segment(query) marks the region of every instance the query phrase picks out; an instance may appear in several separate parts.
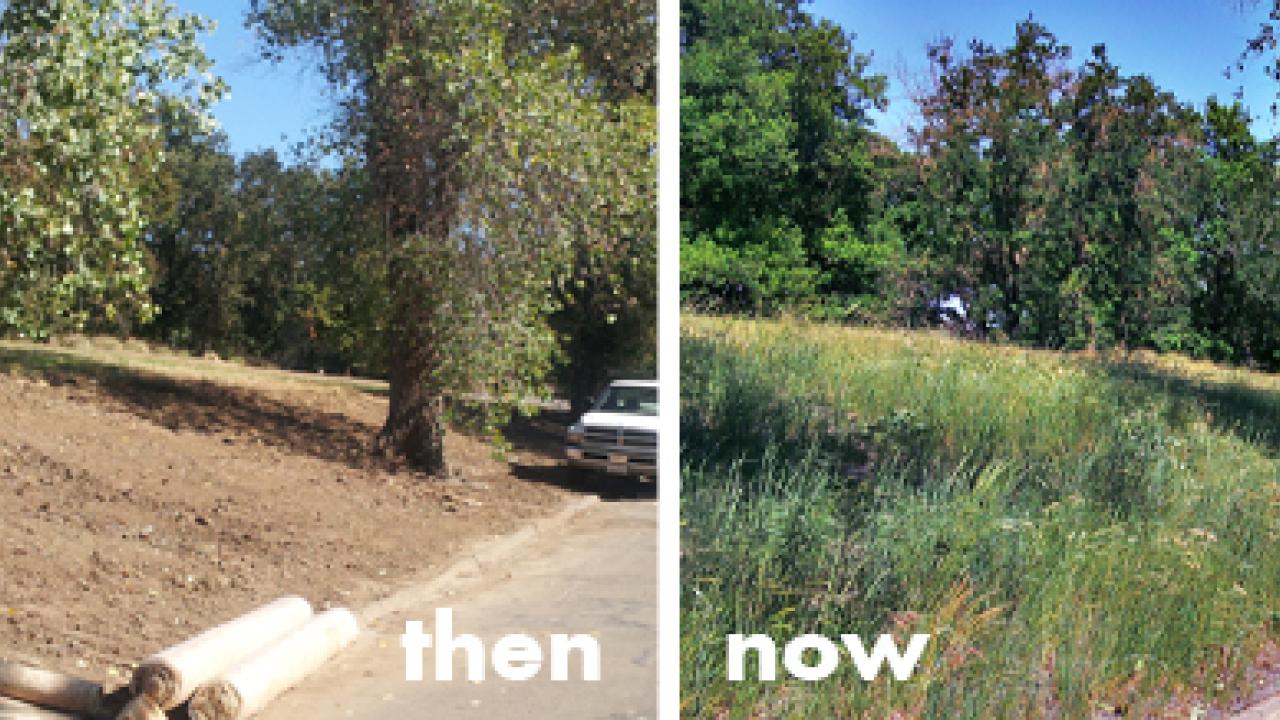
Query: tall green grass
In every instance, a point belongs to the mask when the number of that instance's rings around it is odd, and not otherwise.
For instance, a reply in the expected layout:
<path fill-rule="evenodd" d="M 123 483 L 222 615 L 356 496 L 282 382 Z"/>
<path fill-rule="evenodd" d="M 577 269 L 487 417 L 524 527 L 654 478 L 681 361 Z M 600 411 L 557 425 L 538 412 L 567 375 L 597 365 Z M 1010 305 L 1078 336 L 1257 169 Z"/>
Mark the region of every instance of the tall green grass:
<path fill-rule="evenodd" d="M 1102 714 L 1141 717 L 1179 707 L 1225 705 L 1246 691 L 1249 669 L 1263 644 L 1280 634 L 1280 464 L 1275 460 L 1280 429 L 1280 385 L 1271 378 L 1153 357 L 1100 359 L 959 342 L 939 335 L 850 329 L 786 321 L 749 321 L 686 316 L 682 332 L 682 674 L 685 717 L 1087 718 Z M 865 682 L 844 669 L 826 682 L 728 683 L 723 662 L 726 634 L 767 632 L 779 643 L 804 632 L 877 634 L 885 631 L 934 634 L 917 674 L 908 682 Z"/>

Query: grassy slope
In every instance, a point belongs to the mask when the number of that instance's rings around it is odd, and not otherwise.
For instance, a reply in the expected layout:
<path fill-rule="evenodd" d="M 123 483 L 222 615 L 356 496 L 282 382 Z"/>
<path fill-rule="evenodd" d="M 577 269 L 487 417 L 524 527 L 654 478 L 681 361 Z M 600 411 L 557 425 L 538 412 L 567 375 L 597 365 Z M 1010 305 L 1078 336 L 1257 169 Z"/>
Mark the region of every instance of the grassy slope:
<path fill-rule="evenodd" d="M 1188 704 L 1225 703 L 1244 687 L 1246 670 L 1275 631 L 1280 594 L 1280 464 L 1280 379 L 1152 355 L 1103 359 L 962 343 L 938 335 L 849 329 L 816 325 L 684 317 L 682 345 L 684 703 L 687 715 L 885 717 L 895 709 L 910 717 L 1082 717 L 1116 711 L 1132 716 Z M 723 638 L 728 632 L 769 632 L 780 641 L 800 633 L 883 632 L 933 632 L 927 657 L 911 683 L 865 683 L 845 673 L 815 686 L 724 683 Z"/>

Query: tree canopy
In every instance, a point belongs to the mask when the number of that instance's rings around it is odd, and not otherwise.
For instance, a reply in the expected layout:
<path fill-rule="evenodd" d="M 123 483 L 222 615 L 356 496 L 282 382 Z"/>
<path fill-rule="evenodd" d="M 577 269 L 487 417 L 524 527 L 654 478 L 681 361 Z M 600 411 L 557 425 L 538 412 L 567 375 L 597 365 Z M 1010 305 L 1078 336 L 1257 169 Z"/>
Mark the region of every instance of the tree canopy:
<path fill-rule="evenodd" d="M 913 97 L 922 120 L 902 147 L 877 134 L 864 109 L 882 100 L 884 79 L 868 75 L 865 56 L 851 52 L 852 33 L 806 15 L 795 3 L 766 0 L 710 0 L 686 3 L 682 114 L 682 283 L 685 302 L 718 310 L 801 313 L 877 324 L 946 326 L 966 335 L 1058 348 L 1147 347 L 1279 369 L 1275 325 L 1280 175 L 1274 142 L 1255 137 L 1245 107 L 1209 98 L 1194 102 L 1176 97 L 1151 77 L 1124 73 L 1101 44 L 1079 54 L 1033 18 L 1017 24 L 1007 45 L 943 39 L 928 47 L 929 81 Z M 1251 52 L 1274 50 L 1274 36 L 1264 30 Z"/>
<path fill-rule="evenodd" d="M 564 276 L 578 249 L 652 235 L 652 213 L 631 199 L 653 180 L 646 172 L 652 142 L 618 142 L 618 138 L 650 133 L 646 72 L 603 72 L 582 64 L 582 50 L 563 34 L 526 26 L 516 33 L 516 7 L 491 0 L 451 0 L 426 6 L 406 0 L 358 4 L 273 1 L 254 2 L 251 18 L 269 55 L 302 45 L 319 48 L 326 77 L 343 96 L 336 134 L 368 178 L 369 197 L 379 221 L 372 239 L 380 243 L 387 259 L 387 331 L 391 408 L 380 440 L 387 449 L 430 470 L 442 469 L 445 399 L 480 398 L 486 417 L 538 392 L 560 346 L 550 320 L 559 306 L 554 287 L 576 280 Z M 599 51 L 598 31 L 588 24 L 579 27 L 588 51 Z M 612 101 L 630 96 L 641 99 L 621 106 Z M 596 240 L 578 245 L 580 234 Z"/>
<path fill-rule="evenodd" d="M 764 3 L 747 0 L 700 0 L 682 4 L 681 207 L 683 225 L 681 271 L 686 298 L 716 306 L 759 306 L 813 294 L 866 292 L 865 270 L 891 256 L 893 239 L 881 237 L 871 227 L 877 182 L 867 110 L 884 102 L 885 78 L 865 72 L 869 57 L 853 50 L 853 37 L 827 20 L 818 21 L 794 3 Z"/>
<path fill-rule="evenodd" d="M 223 91 L 195 37 L 210 24 L 196 16 L 180 13 L 170 2 L 136 2 L 128 0 L 12 0 L 0 7 L 0 329 L 40 338 L 56 330 L 82 327 L 93 318 L 123 322 L 133 317 L 146 321 L 155 311 L 148 298 L 148 266 L 143 241 L 148 219 L 144 206 L 148 187 L 163 163 L 160 114 L 183 107 L 202 123 L 208 120 L 205 110 Z"/>

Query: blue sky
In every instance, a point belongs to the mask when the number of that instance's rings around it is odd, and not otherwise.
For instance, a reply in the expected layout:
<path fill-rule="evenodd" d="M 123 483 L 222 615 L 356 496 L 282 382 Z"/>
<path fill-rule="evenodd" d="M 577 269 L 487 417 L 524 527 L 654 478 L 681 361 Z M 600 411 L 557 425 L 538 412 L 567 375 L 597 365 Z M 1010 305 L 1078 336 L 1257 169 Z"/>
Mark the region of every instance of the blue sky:
<path fill-rule="evenodd" d="M 931 41 L 948 36 L 963 44 L 975 37 L 1001 48 L 1012 43 L 1016 24 L 1031 14 L 1073 50 L 1073 61 L 1087 58 L 1094 43 L 1106 43 L 1111 60 L 1127 75 L 1145 74 L 1183 101 L 1201 106 L 1210 93 L 1230 102 L 1234 90 L 1243 86 L 1243 101 L 1255 118 L 1255 134 L 1270 137 L 1280 132 L 1280 125 L 1268 111 L 1278 85 L 1263 74 L 1262 62 L 1255 60 L 1245 73 L 1226 80 L 1222 71 L 1235 63 L 1248 37 L 1256 33 L 1271 0 L 1241 10 L 1239 0 L 1073 0 L 1069 1 L 989 0 L 979 3 L 942 0 L 889 1 L 883 0 L 818 0 L 807 7 L 812 14 L 831 19 L 856 34 L 855 49 L 873 53 L 872 69 L 889 77 L 891 110 L 876 117 L 878 128 L 901 141 L 913 115 L 903 78 L 919 77 L 928 68 L 924 48 Z"/>
<path fill-rule="evenodd" d="M 1243 85 L 1244 101 L 1256 118 L 1255 133 L 1269 137 L 1280 133 L 1280 124 L 1268 111 L 1278 85 L 1263 74 L 1261 61 L 1255 60 L 1244 74 L 1229 80 L 1222 76 L 1266 14 L 1267 1 L 1242 11 L 1237 0 L 1075 0 L 1071 1 L 997 0 L 975 3 L 950 0 L 818 0 L 807 7 L 814 14 L 832 19 L 856 34 L 855 48 L 874 53 L 872 69 L 890 77 L 890 108 L 886 114 L 876 116 L 878 128 L 901 141 L 913 115 L 904 80 L 919 76 L 927 67 L 924 51 L 926 43 L 948 35 L 963 43 L 975 36 L 1000 47 L 1012 41 L 1015 24 L 1031 14 L 1073 49 L 1075 58 L 1085 58 L 1094 43 L 1103 42 L 1123 72 L 1148 75 L 1183 100 L 1201 104 L 1211 93 L 1228 100 Z M 224 127 L 235 154 L 272 146 L 283 152 L 327 124 L 331 106 L 324 81 L 312 64 L 296 56 L 277 66 L 258 59 L 253 35 L 242 26 L 248 1 L 208 0 L 176 0 L 181 8 L 218 20 L 218 30 L 204 39 L 217 71 L 231 86 L 231 97 L 215 107 L 214 114 Z"/>
<path fill-rule="evenodd" d="M 227 134 L 232 151 L 237 154 L 273 147 L 286 155 L 291 146 L 306 139 L 309 132 L 323 128 L 328 124 L 331 105 L 326 92 L 326 82 L 313 65 L 297 54 L 278 65 L 259 59 L 253 34 L 244 28 L 244 17 L 248 9 L 248 0 L 176 0 L 175 4 L 183 10 L 217 20 L 218 26 L 213 34 L 201 38 L 206 50 L 215 63 L 214 71 L 232 87 L 230 97 L 214 106 L 213 113 Z"/>

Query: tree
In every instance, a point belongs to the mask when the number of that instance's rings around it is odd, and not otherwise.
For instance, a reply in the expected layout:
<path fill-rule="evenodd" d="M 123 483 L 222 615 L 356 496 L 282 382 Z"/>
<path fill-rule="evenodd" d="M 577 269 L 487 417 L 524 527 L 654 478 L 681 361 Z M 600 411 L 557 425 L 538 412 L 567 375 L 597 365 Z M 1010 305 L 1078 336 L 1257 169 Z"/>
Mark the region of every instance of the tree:
<path fill-rule="evenodd" d="M 1274 320 L 1280 313 L 1280 249 L 1275 240 L 1280 234 L 1280 175 L 1276 170 L 1280 157 L 1274 142 L 1261 142 L 1252 135 L 1248 114 L 1239 104 L 1225 105 L 1211 99 L 1204 114 L 1203 172 L 1194 187 L 1194 268 L 1187 284 L 1190 289 L 1190 307 L 1197 336 L 1195 345 L 1178 349 L 1219 360 L 1247 364 L 1274 371 L 1280 367 L 1280 334 Z"/>
<path fill-rule="evenodd" d="M 612 102 L 643 99 L 653 102 L 656 91 L 656 0 L 509 0 L 510 18 L 507 44 L 514 48 L 524 48 L 531 52 L 559 52 L 569 47 L 576 47 L 583 69 L 595 80 L 593 88 Z"/>
<path fill-rule="evenodd" d="M 829 21 L 814 19 L 797 2 L 764 0 L 696 0 L 682 4 L 681 108 L 682 288 L 688 300 L 754 310 L 770 305 L 804 303 L 824 293 L 856 295 L 875 291 L 864 272 L 886 248 L 869 230 L 878 180 L 870 149 L 868 110 L 883 103 L 884 77 L 867 72 L 869 57 L 853 51 L 853 37 Z"/>
<path fill-rule="evenodd" d="M 908 242 L 911 251 L 944 259 L 932 300 L 951 294 L 961 297 L 974 331 L 1052 347 L 1158 346 L 1169 350 L 1191 334 L 1187 289 L 1193 224 L 1187 191 L 1197 173 L 1195 113 L 1143 76 L 1124 76 L 1099 44 L 1081 69 L 1069 70 L 1070 51 L 1045 28 L 1029 19 L 1018 26 L 1014 43 L 1004 51 L 974 40 L 966 57 L 957 56 L 950 41 L 930 47 L 935 86 L 918 100 L 925 123 L 918 133 L 921 197 L 917 223 Z"/>
<path fill-rule="evenodd" d="M 153 210 L 145 241 L 154 263 L 151 287 L 151 304 L 158 309 L 156 319 L 145 328 L 145 334 L 173 345 L 187 347 L 201 353 L 211 350 L 227 355 L 235 350 L 232 334 L 237 322 L 242 290 L 236 242 L 241 213 L 237 196 L 237 164 L 227 147 L 227 140 L 223 132 L 208 132 L 191 113 L 177 111 L 163 117 L 163 148 L 170 160 L 157 176 L 151 202 Z"/>
<path fill-rule="evenodd" d="M 862 110 L 877 101 L 877 80 L 850 47 L 850 33 L 807 17 L 797 2 L 754 0 L 694 0 L 682 5 L 682 291 L 685 301 L 711 310 L 766 311 L 782 305 L 814 316 L 909 325 L 942 324 L 965 334 L 1055 348 L 1145 347 L 1269 367 L 1277 366 L 1280 265 L 1274 241 L 1280 219 L 1276 144 L 1255 139 L 1243 109 L 1210 101 L 1203 115 L 1145 76 L 1124 74 L 1100 44 L 1078 65 L 1049 29 L 1029 18 L 1018 25 L 1009 46 L 941 41 L 928 48 L 932 83 L 915 97 L 923 121 L 906 152 L 872 132 Z M 1280 15 L 1274 13 L 1242 58 L 1275 51 Z"/>
<path fill-rule="evenodd" d="M 934 255 L 953 265 L 949 282 L 939 283 L 938 292 L 963 296 L 976 330 L 983 334 L 997 328 L 1007 336 L 1045 332 L 1044 314 L 1053 292 L 1044 292 L 1066 268 L 1054 241 L 1049 210 L 1059 198 L 1065 154 L 1058 106 L 1074 76 L 1064 66 L 1071 53 L 1044 27 L 1029 19 L 1018 24 L 1014 44 L 1003 51 L 979 41 L 970 42 L 968 57 L 960 57 L 951 41 L 939 42 L 928 49 L 935 80 L 932 91 L 918 99 L 924 126 L 913 136 L 919 151 L 920 182 L 926 207 L 925 228 L 917 228 L 914 249 Z"/>
<path fill-rule="evenodd" d="M 1197 142 L 1194 113 L 1144 76 L 1124 77 L 1108 58 L 1104 47 L 1098 44 L 1079 76 L 1079 86 L 1070 100 L 1069 141 L 1074 177 L 1068 201 L 1076 216 L 1070 230 L 1075 261 L 1067 291 L 1073 295 L 1068 344 L 1076 346 L 1150 346 L 1158 329 L 1171 319 L 1166 311 L 1171 307 L 1185 307 L 1185 296 L 1173 262 L 1190 229 L 1182 189 L 1187 187 Z"/>
<path fill-rule="evenodd" d="M 238 161 L 229 151 L 223 132 L 208 132 L 188 112 L 163 117 L 164 152 L 170 160 L 156 177 L 148 202 L 152 215 L 145 242 L 154 266 L 150 301 L 159 310 L 155 320 L 139 331 L 152 338 L 199 353 L 212 350 L 225 356 L 246 355 L 296 369 L 375 374 L 383 372 L 381 320 L 386 303 L 381 247 L 363 240 L 370 221 L 361 171 L 357 168 L 324 169 L 301 154 L 288 164 L 273 150 L 250 153 Z"/>
<path fill-rule="evenodd" d="M 551 319 L 564 351 L 556 374 L 568 391 L 573 412 L 583 411 L 613 370 L 651 377 L 656 371 L 657 242 L 656 223 L 656 4 L 655 0 L 511 0 L 513 21 L 507 44 L 544 53 L 576 48 L 587 81 L 602 97 L 610 119 L 598 128 L 609 151 L 583 159 L 591 163 L 597 199 L 574 228 L 573 261 L 556 283 L 559 308 Z"/>
<path fill-rule="evenodd" d="M 547 321 L 554 308 L 552 281 L 570 257 L 572 231 L 579 218 L 590 216 L 595 187 L 588 157 L 606 152 L 608 116 L 571 51 L 539 51 L 510 43 L 511 7 L 491 0 L 450 0 L 426 5 L 406 0 L 355 3 L 258 0 L 250 16 L 269 55 L 301 44 L 320 48 L 328 80 L 343 95 L 337 128 L 368 176 L 370 197 L 381 219 L 379 233 L 386 249 L 389 302 L 387 325 L 390 406 L 379 444 L 429 471 L 442 471 L 446 397 L 458 402 L 479 398 L 488 418 L 538 389 L 558 346 Z"/>
<path fill-rule="evenodd" d="M 591 173 L 598 191 L 597 201 L 581 216 L 574 229 L 573 258 L 567 272 L 557 279 L 559 310 L 551 317 L 552 326 L 560 335 L 565 357 L 561 366 L 573 413 L 584 411 L 613 369 L 648 377 L 656 375 L 657 319 L 657 258 L 655 157 L 656 119 L 653 105 L 641 95 L 620 104 L 616 120 L 607 123 L 599 130 L 605 147 L 613 148 L 609 153 L 598 153 L 584 160 L 592 164 Z"/>
<path fill-rule="evenodd" d="M 196 34 L 211 27 L 200 17 L 179 13 L 169 2 L 130 0 L 11 0 L 0 15 L 0 330 L 39 338 L 62 329 L 81 327 L 92 318 L 121 323 L 133 315 L 145 321 L 155 312 L 147 297 L 148 273 L 143 239 L 149 216 L 142 200 L 162 161 L 159 116 L 166 107 L 186 106 L 207 122 L 204 112 L 225 87 L 207 72 L 211 64 L 196 43 Z"/>

